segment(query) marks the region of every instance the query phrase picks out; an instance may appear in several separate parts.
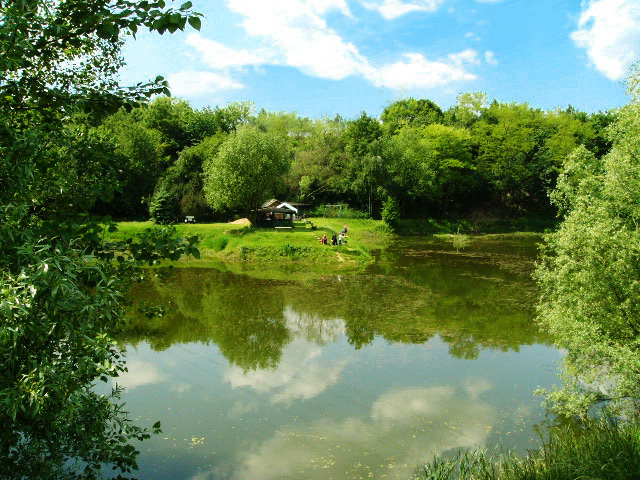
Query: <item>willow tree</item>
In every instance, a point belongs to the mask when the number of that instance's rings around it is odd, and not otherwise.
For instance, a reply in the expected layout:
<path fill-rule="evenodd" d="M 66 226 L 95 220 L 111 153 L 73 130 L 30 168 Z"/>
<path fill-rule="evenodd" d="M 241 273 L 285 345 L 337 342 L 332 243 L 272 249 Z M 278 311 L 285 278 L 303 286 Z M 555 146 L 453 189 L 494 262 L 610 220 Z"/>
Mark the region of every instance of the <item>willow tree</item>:
<path fill-rule="evenodd" d="M 550 399 L 558 413 L 586 415 L 590 407 L 600 404 L 616 409 L 637 408 L 640 394 L 640 116 L 640 72 L 636 69 L 627 86 L 632 101 L 620 110 L 618 118 L 608 130 L 613 147 L 601 160 L 581 146 L 568 157 L 553 194 L 553 199 L 565 216 L 558 231 L 548 236 L 536 278 L 542 290 L 538 320 L 555 338 L 558 346 L 567 350 L 563 366 L 564 386 L 551 392 Z"/>
<path fill-rule="evenodd" d="M 204 185 L 205 197 L 212 208 L 225 211 L 241 212 L 256 226 L 257 211 L 266 200 L 276 192 L 291 164 L 290 152 L 286 142 L 280 135 L 262 132 L 258 128 L 246 126 L 239 129 L 230 135 L 220 147 L 219 152 L 204 165 Z"/>

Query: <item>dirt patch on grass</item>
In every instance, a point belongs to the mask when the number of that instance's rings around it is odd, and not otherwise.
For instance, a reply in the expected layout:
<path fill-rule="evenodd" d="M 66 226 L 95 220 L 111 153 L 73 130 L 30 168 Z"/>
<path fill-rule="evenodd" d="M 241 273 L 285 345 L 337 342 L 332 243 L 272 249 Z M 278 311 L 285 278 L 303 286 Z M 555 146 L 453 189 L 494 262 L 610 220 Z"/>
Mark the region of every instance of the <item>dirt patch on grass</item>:
<path fill-rule="evenodd" d="M 250 225 L 250 221 L 246 218 L 242 218 L 231 222 L 228 223 L 235 225 Z"/>

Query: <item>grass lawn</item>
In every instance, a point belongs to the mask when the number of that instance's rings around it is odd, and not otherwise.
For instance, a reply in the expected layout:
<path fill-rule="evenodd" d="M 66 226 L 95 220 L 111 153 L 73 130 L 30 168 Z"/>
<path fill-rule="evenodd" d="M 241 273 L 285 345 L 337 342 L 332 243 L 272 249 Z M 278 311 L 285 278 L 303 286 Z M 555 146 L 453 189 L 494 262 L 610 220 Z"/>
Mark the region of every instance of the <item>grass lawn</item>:
<path fill-rule="evenodd" d="M 311 218 L 306 223 L 296 222 L 295 227 L 289 230 L 280 230 L 261 228 L 251 228 L 246 225 L 229 223 L 197 224 L 177 224 L 176 229 L 179 236 L 187 236 L 198 235 L 201 260 L 183 259 L 178 263 L 188 265 L 202 265 L 212 262 L 231 262 L 254 263 L 268 262 L 334 265 L 341 267 L 356 267 L 366 263 L 371 259 L 370 250 L 381 247 L 391 237 L 382 221 L 360 219 Z M 152 222 L 120 222 L 118 226 L 118 231 L 106 234 L 110 240 L 119 240 L 154 226 Z M 325 233 L 330 240 L 332 233 L 339 234 L 346 222 L 348 226 L 347 242 L 341 246 L 322 245 L 319 240 Z M 312 230 L 311 223 L 317 228 Z"/>

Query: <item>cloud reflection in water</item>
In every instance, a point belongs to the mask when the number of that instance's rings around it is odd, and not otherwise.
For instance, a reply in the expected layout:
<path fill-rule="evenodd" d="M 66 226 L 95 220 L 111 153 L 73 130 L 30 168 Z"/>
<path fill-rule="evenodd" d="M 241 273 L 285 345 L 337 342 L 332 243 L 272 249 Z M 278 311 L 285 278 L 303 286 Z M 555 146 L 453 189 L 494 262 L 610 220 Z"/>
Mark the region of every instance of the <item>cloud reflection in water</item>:
<path fill-rule="evenodd" d="M 435 453 L 457 448 L 469 448 L 485 444 L 496 418 L 494 409 L 488 404 L 478 400 L 476 395 L 490 387 L 484 380 L 469 380 L 462 386 L 412 387 L 386 392 L 374 401 L 367 416 L 351 417 L 342 420 L 320 419 L 306 425 L 282 428 L 271 438 L 257 444 L 249 451 L 239 454 L 234 473 L 230 476 L 233 480 L 301 478 L 310 479 L 347 478 L 409 478 L 419 461 L 430 459 Z M 208 478 L 202 471 L 197 478 Z"/>
<path fill-rule="evenodd" d="M 121 373 L 119 376 L 111 381 L 130 390 L 143 385 L 158 384 L 168 380 L 167 375 L 161 371 L 160 365 L 146 361 L 140 360 L 128 360 L 127 365 L 128 371 Z"/>
<path fill-rule="evenodd" d="M 346 361 L 334 362 L 330 365 L 322 365 L 321 360 L 322 348 L 306 340 L 296 339 L 285 348 L 278 368 L 274 370 L 258 370 L 245 373 L 241 367 L 233 366 L 225 373 L 224 380 L 230 383 L 233 388 L 248 387 L 259 393 L 269 394 L 271 403 L 288 404 L 292 401 L 298 399 L 310 399 L 325 391 L 328 387 L 337 383 L 341 372 L 346 365 Z"/>

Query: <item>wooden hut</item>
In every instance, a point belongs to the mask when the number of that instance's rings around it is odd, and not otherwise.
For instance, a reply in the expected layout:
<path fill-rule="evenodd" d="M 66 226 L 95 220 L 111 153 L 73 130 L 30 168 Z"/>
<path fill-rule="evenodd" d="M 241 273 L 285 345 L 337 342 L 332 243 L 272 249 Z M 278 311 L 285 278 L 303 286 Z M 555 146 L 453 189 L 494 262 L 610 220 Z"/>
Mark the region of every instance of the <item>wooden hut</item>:
<path fill-rule="evenodd" d="M 268 228 L 293 228 L 293 223 L 298 210 L 294 207 L 285 202 L 282 202 L 275 199 L 272 199 L 267 202 L 258 210 L 257 223 L 257 227 Z"/>

